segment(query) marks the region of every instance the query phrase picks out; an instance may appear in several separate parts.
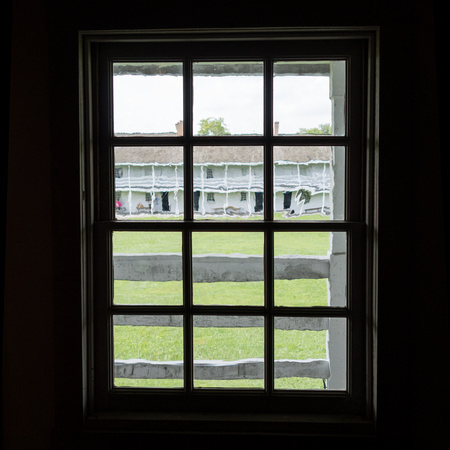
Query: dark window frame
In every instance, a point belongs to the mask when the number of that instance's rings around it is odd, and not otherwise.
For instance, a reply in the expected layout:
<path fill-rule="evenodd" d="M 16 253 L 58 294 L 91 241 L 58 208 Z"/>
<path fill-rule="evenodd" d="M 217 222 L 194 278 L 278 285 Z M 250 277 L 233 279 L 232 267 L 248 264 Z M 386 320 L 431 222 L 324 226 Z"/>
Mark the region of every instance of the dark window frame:
<path fill-rule="evenodd" d="M 282 414 L 284 419 L 266 429 L 292 431 L 293 423 L 300 431 L 313 415 L 324 415 L 325 420 L 317 422 L 322 429 L 330 431 L 337 424 L 336 432 L 342 432 L 344 422 L 365 433 L 373 431 L 374 415 L 374 339 L 370 325 L 375 319 L 376 250 L 373 237 L 376 216 L 375 139 L 376 69 L 375 65 L 377 34 L 375 28 L 350 31 L 330 30 L 287 30 L 230 32 L 210 31 L 192 33 L 184 32 L 125 33 L 118 35 L 81 33 L 80 46 L 82 57 L 81 83 L 83 98 L 82 150 L 86 171 L 82 186 L 86 196 L 85 222 L 87 226 L 87 238 L 84 250 L 86 281 L 85 289 L 86 315 L 89 325 L 86 338 L 87 370 L 86 384 L 89 394 L 89 410 L 98 416 L 90 423 L 115 424 L 114 414 L 132 410 L 150 414 L 153 419 L 166 412 L 207 414 L 214 421 L 214 412 L 229 413 L 228 420 L 248 430 L 256 429 L 254 423 L 238 420 L 235 413 L 251 413 L 253 419 L 269 420 L 272 415 Z M 349 233 L 348 255 L 351 290 L 346 311 L 316 308 L 300 311 L 302 316 L 346 317 L 351 324 L 352 334 L 348 341 L 349 363 L 349 389 L 345 392 L 268 392 L 264 395 L 233 391 L 215 392 L 181 393 L 128 389 L 114 390 L 111 385 L 111 303 L 111 234 L 117 230 L 182 230 L 184 246 L 190 247 L 190 232 L 211 230 L 264 231 L 269 260 L 274 253 L 270 249 L 274 231 L 345 231 Z M 348 90 L 349 116 L 357 124 L 346 122 L 351 133 L 344 136 L 297 137 L 273 136 L 271 112 L 265 114 L 264 136 L 255 138 L 230 136 L 222 137 L 192 137 L 192 118 L 187 110 L 192 98 L 189 76 L 185 78 L 185 135 L 181 137 L 147 140 L 112 137 L 111 115 L 101 115 L 112 107 L 110 91 L 101 88 L 102 82 L 110 76 L 109 67 L 105 69 L 105 60 L 139 59 L 158 43 L 159 54 L 152 53 L 152 60 L 171 59 L 184 61 L 185 75 L 189 75 L 186 53 L 191 46 L 203 49 L 192 59 L 213 55 L 212 50 L 219 40 L 228 49 L 215 59 L 236 58 L 266 60 L 277 58 L 346 59 L 351 62 Z M 185 175 L 185 220 L 177 223 L 116 222 L 114 216 L 114 168 L 111 148 L 115 145 L 180 144 L 180 138 L 185 149 L 184 156 L 185 166 L 192 167 L 192 149 L 194 145 L 238 144 L 245 145 L 256 143 L 265 147 L 265 193 L 272 193 L 272 163 L 271 146 L 285 144 L 346 146 L 348 156 L 346 188 L 347 194 L 346 217 L 344 221 L 295 223 L 273 221 L 273 195 L 264 195 L 265 222 L 259 223 L 202 223 L 193 221 L 193 171 Z M 271 110 L 270 85 L 265 84 L 265 98 L 267 111 Z M 244 55 L 235 53 L 239 43 L 245 43 Z M 167 49 L 177 48 L 178 56 L 168 57 Z M 172 425 L 183 428 L 183 420 L 169 420 Z M 267 314 L 268 310 L 249 310 L 247 314 Z M 266 337 L 270 348 L 273 337 L 270 331 Z M 189 274 L 190 262 L 185 260 L 185 271 Z M 125 312 L 126 308 L 115 307 L 115 313 Z M 132 313 L 146 313 L 145 309 L 137 308 Z M 211 313 L 198 307 L 197 314 Z M 218 309 L 217 313 L 228 314 L 233 312 Z M 303 50 L 293 53 L 294 44 Z M 358 344 L 355 336 L 363 339 L 363 345 Z M 255 56 L 255 48 L 265 55 Z M 158 408 L 148 408 L 157 400 Z M 359 296 L 362 306 L 353 299 Z M 344 412 L 348 419 L 339 418 Z M 100 411 L 110 412 L 103 417 Z M 154 313 L 165 313 L 164 308 Z"/>

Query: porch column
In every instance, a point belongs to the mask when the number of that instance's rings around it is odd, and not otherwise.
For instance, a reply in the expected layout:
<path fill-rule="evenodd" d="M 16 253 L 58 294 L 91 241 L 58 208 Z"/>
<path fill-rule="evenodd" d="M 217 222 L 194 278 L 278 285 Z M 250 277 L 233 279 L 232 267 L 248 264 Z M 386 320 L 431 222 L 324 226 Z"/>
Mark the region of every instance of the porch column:
<path fill-rule="evenodd" d="M 128 189 L 129 187 L 128 196 L 129 214 L 130 216 L 131 214 L 132 199 L 131 180 L 131 166 L 129 165 L 127 166 L 128 170 Z"/>

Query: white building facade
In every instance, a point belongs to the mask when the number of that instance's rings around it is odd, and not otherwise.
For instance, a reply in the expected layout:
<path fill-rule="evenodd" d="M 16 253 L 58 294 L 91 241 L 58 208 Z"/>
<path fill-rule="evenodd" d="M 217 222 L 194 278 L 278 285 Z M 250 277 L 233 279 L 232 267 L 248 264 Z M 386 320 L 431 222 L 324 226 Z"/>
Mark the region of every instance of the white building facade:
<path fill-rule="evenodd" d="M 194 185 L 193 204 L 195 215 L 241 215 L 245 216 L 263 214 L 264 170 L 261 147 L 202 147 L 194 149 Z M 117 215 L 156 214 L 182 214 L 184 209 L 184 183 L 182 151 L 179 147 L 122 147 L 115 150 L 115 177 L 116 209 Z M 274 208 L 275 212 L 293 215 L 319 213 L 327 216 L 330 211 L 329 195 L 330 189 L 330 149 L 326 147 L 276 147 L 274 151 Z"/>

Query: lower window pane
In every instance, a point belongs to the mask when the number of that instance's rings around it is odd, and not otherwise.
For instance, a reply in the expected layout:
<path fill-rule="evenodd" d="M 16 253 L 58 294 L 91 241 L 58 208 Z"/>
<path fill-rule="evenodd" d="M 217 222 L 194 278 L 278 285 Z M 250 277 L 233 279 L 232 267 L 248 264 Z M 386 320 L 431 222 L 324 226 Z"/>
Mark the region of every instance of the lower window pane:
<path fill-rule="evenodd" d="M 275 376 L 274 385 L 275 389 L 291 389 L 295 390 L 322 389 L 346 390 L 346 343 L 347 339 L 346 324 L 346 318 L 308 318 L 276 317 L 274 323 L 275 327 L 274 336 Z"/>
<path fill-rule="evenodd" d="M 161 305 L 181 305 L 183 301 L 182 282 L 182 237 L 180 232 L 113 232 L 114 289 L 114 304 L 140 305 L 144 304 Z"/>
<path fill-rule="evenodd" d="M 198 232 L 192 234 L 193 268 L 193 294 L 194 304 L 200 305 L 231 305 L 262 306 L 264 302 L 264 263 L 263 259 L 264 239 L 264 233 L 232 232 Z"/>
<path fill-rule="evenodd" d="M 347 237 L 345 232 L 276 232 L 274 236 L 274 269 L 275 273 L 274 288 L 274 295 L 275 305 L 284 307 L 297 306 L 303 307 L 318 306 L 331 306 L 346 307 L 347 273 Z"/>
<path fill-rule="evenodd" d="M 114 383 L 116 387 L 174 388 L 182 388 L 184 384 L 183 379 L 184 375 L 183 364 L 183 316 L 159 316 L 115 315 L 114 320 Z"/>
<path fill-rule="evenodd" d="M 238 316 L 194 316 L 194 388 L 264 388 L 264 317 Z"/>

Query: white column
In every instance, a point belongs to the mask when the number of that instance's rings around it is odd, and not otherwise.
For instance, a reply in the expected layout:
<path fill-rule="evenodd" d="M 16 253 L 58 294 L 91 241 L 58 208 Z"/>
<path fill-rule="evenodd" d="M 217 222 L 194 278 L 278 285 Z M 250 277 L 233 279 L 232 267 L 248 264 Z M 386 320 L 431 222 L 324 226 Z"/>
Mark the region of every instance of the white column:
<path fill-rule="evenodd" d="M 205 215 L 205 203 L 204 184 L 204 166 L 202 165 L 200 166 L 201 174 L 201 201 L 202 215 Z"/>
<path fill-rule="evenodd" d="M 155 213 L 154 212 L 155 207 L 154 203 L 155 195 L 155 174 L 154 165 L 152 165 L 152 180 L 151 199 L 151 214 Z"/>
<path fill-rule="evenodd" d="M 128 199 L 129 211 L 129 215 L 131 215 L 132 211 L 131 212 L 132 204 L 132 199 L 131 180 L 131 166 L 129 165 L 127 166 L 128 170 L 128 189 L 129 187 L 128 194 Z"/>
<path fill-rule="evenodd" d="M 226 213 L 226 209 L 228 206 L 228 182 L 227 178 L 228 172 L 228 165 L 225 165 L 224 172 L 224 180 L 226 191 L 226 197 L 224 207 L 224 213 Z"/>
<path fill-rule="evenodd" d="M 251 185 L 252 183 L 251 166 L 250 164 L 248 170 L 249 168 L 248 176 L 249 180 L 248 181 L 248 192 L 247 197 L 248 209 L 249 215 L 252 215 L 252 209 L 251 211 L 252 206 L 251 197 Z"/>
<path fill-rule="evenodd" d="M 175 188 L 174 192 L 175 206 L 175 214 L 178 215 L 179 213 L 178 194 L 178 187 L 179 189 L 178 183 L 178 179 L 177 166 L 174 166 L 175 174 Z"/>

